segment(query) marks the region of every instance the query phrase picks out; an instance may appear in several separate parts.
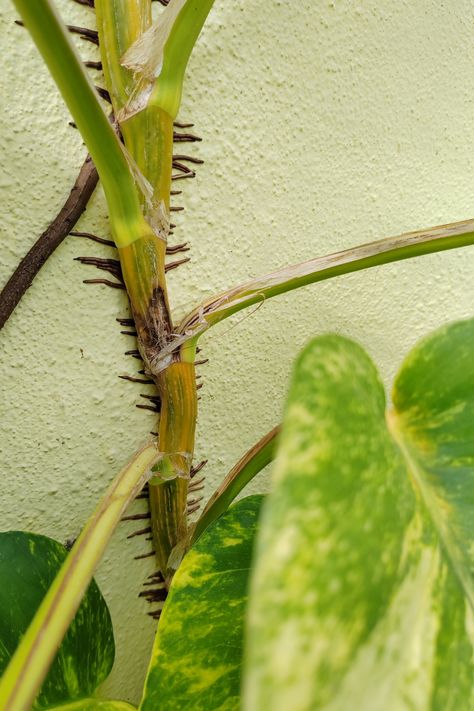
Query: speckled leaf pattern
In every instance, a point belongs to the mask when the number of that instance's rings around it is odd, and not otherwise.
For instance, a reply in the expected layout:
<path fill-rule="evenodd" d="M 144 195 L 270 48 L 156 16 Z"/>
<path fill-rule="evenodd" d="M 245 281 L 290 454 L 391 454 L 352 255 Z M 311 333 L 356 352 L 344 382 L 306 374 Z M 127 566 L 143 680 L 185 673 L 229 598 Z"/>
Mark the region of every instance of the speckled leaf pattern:
<path fill-rule="evenodd" d="M 136 711 L 137 708 L 125 702 L 108 700 L 88 699 L 82 699 L 79 701 L 73 702 L 63 705 L 51 707 L 50 711 Z"/>
<path fill-rule="evenodd" d="M 309 345 L 297 361 L 290 390 L 279 451 L 275 463 L 273 491 L 262 510 L 247 620 L 243 706 L 246 711 L 353 711 L 466 711 L 474 709 L 474 643 L 473 586 L 474 542 L 474 320 L 450 325 L 426 339 L 408 356 L 395 382 L 392 410 L 387 411 L 384 392 L 374 365 L 358 345 L 337 335 L 318 338 Z"/>
<path fill-rule="evenodd" d="M 25 532 L 0 532 L 0 674 L 4 670 L 21 637 L 24 633 L 41 601 L 54 579 L 67 555 L 65 547 L 56 541 L 47 537 Z M 107 606 L 96 584 L 92 582 L 65 637 L 34 706 L 38 709 L 65 703 L 72 700 L 91 696 L 99 684 L 109 675 L 114 659 L 114 642 L 111 621 Z"/>
<path fill-rule="evenodd" d="M 125 702 L 108 700 L 88 699 L 81 699 L 81 700 L 58 706 L 51 707 L 49 711 L 136 711 L 137 708 Z"/>
<path fill-rule="evenodd" d="M 209 527 L 186 556 L 174 579 L 160 621 L 140 711 L 218 711 L 237 711 L 239 707 L 243 636 L 243 622 L 247 596 L 247 587 L 253 544 L 262 497 L 253 495 L 234 505 Z"/>

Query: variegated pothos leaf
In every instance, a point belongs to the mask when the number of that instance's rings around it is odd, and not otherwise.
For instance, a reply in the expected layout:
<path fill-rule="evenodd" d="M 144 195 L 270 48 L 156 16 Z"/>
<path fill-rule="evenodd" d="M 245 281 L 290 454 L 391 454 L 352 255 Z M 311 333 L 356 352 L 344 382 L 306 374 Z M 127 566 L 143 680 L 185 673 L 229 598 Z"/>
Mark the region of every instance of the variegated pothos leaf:
<path fill-rule="evenodd" d="M 49 711 L 136 711 L 136 707 L 122 701 L 104 700 L 92 699 L 84 699 L 58 706 L 50 707 Z"/>
<path fill-rule="evenodd" d="M 474 320 L 448 326 L 421 343 L 407 358 L 397 378 L 393 395 L 394 408 L 387 414 L 383 388 L 372 362 L 357 344 L 337 336 L 317 338 L 304 350 L 295 367 L 274 474 L 274 489 L 262 513 L 248 615 L 243 708 L 247 711 L 300 711 L 361 709 L 368 711 L 468 711 L 474 708 L 474 639 L 473 590 L 474 538 Z"/>
<path fill-rule="evenodd" d="M 20 531 L 0 532 L 0 674 L 2 674 L 42 600 L 60 569 L 68 552 L 62 544 L 46 536 Z M 33 709 L 42 709 L 79 700 L 79 704 L 85 704 L 83 697 L 91 696 L 108 675 L 113 665 L 115 650 L 111 618 L 105 601 L 96 583 L 92 581 L 73 620 L 44 682 Z"/>
<path fill-rule="evenodd" d="M 188 711 L 237 711 L 240 706 L 240 683 L 242 656 L 244 615 L 247 598 L 247 587 L 253 545 L 262 496 L 252 496 L 242 500 L 230 508 L 205 531 L 184 559 L 175 576 L 160 620 L 140 711 L 174 711 L 181 709 Z"/>

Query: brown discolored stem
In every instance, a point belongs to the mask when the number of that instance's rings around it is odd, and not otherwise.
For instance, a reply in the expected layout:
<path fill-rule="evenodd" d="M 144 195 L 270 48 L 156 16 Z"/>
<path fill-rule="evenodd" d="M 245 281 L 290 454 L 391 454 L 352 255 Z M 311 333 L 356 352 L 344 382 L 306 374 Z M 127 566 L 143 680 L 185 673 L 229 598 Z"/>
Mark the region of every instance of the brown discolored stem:
<path fill-rule="evenodd" d="M 158 565 L 168 585 L 174 571 L 169 561 L 170 554 L 177 545 L 185 543 L 187 538 L 187 497 L 192 457 L 194 449 L 195 427 L 197 414 L 196 380 L 194 363 L 175 362 L 158 376 L 156 381 L 161 400 L 161 411 L 159 427 L 159 450 L 164 455 L 159 466 L 159 477 L 173 477 L 168 483 L 154 483 L 152 478 L 149 484 L 149 494 L 153 539 Z"/>
<path fill-rule="evenodd" d="M 152 376 L 156 370 L 155 363 L 162 348 L 169 342 L 172 328 L 165 282 L 165 269 L 164 260 L 166 252 L 166 243 L 158 238 L 150 230 L 150 234 L 118 250 L 122 272 L 130 301 L 137 333 L 140 352 L 145 364 L 145 371 Z"/>
<path fill-rule="evenodd" d="M 0 329 L 4 326 L 22 297 L 45 262 L 66 237 L 74 226 L 83 212 L 98 182 L 98 174 L 90 156 L 87 156 L 71 191 L 64 205 L 54 220 L 43 233 L 21 261 L 4 287 L 0 294 Z"/>

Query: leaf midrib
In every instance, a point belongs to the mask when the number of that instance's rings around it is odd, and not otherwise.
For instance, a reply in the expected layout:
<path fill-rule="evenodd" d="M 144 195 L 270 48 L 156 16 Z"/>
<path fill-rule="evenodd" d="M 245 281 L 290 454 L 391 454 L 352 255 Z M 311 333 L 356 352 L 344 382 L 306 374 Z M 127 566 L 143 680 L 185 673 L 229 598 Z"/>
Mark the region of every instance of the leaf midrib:
<path fill-rule="evenodd" d="M 464 552 L 460 550 L 460 556 L 455 554 L 459 547 L 456 542 L 456 538 L 448 521 L 442 517 L 436 496 L 426 482 L 427 473 L 421 466 L 412 452 L 403 426 L 402 419 L 395 409 L 386 410 L 386 421 L 388 430 L 406 465 L 414 487 L 418 490 L 433 524 L 438 534 L 440 545 L 469 602 L 472 610 L 474 611 L 474 586 L 470 577 L 465 571 L 460 557 L 465 558 Z"/>

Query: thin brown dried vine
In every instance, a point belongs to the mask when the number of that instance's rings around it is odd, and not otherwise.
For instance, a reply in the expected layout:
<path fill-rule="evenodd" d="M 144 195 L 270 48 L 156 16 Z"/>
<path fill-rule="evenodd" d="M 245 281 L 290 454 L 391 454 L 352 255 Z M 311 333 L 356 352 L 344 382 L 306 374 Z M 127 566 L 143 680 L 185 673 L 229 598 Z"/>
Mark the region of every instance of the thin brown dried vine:
<path fill-rule="evenodd" d="M 43 265 L 70 232 L 83 212 L 98 182 L 98 175 L 90 156 L 87 156 L 70 193 L 66 201 L 58 214 L 21 261 L 0 293 L 0 329 L 4 326 L 24 294 Z"/>

